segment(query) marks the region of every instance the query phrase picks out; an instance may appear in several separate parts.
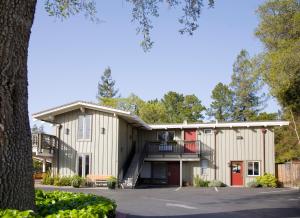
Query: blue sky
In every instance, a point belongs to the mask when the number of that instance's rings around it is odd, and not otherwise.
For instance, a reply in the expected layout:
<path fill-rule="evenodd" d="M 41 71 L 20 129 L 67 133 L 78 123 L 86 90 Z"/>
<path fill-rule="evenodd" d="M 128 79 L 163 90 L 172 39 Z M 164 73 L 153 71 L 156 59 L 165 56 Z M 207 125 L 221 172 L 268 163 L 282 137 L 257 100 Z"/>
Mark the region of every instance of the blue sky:
<path fill-rule="evenodd" d="M 103 22 L 96 24 L 91 22 L 80 15 L 71 18 L 63 22 L 47 15 L 44 9 L 43 1 L 38 1 L 37 10 L 31 36 L 29 52 L 29 111 L 30 115 L 35 112 L 77 100 L 96 101 L 97 83 L 107 65 L 111 67 L 113 76 L 122 96 L 127 96 L 131 93 L 135 93 L 145 100 L 162 97 L 166 92 L 171 90 L 186 94 L 196 94 L 207 107 L 210 102 L 211 91 L 218 82 L 229 83 L 232 72 L 232 65 L 237 55 L 241 49 L 247 49 L 252 56 L 263 50 L 261 43 L 254 35 L 254 30 L 258 23 L 258 18 L 255 11 L 263 0 L 239 1 L 233 0 L 217 1 L 214 9 L 204 8 L 200 21 L 200 26 L 193 36 L 183 36 L 178 33 L 179 26 L 177 19 L 180 15 L 180 10 L 169 10 L 165 5 L 161 9 L 160 18 L 154 18 L 154 28 L 152 32 L 152 37 L 155 42 L 153 49 L 145 54 L 139 44 L 141 38 L 135 31 L 136 25 L 131 22 L 131 7 L 125 0 L 117 1 L 102 0 L 97 2 L 98 16 Z M 266 110 L 270 112 L 279 110 L 275 100 L 269 100 Z"/>

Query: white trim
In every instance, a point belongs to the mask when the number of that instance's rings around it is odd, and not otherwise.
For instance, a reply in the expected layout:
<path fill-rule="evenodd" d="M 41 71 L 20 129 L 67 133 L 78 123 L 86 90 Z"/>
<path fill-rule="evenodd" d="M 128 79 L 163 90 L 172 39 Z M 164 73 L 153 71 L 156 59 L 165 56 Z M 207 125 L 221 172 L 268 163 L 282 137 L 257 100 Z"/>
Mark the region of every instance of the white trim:
<path fill-rule="evenodd" d="M 82 101 L 79 101 L 72 103 L 61 106 L 47 110 L 36 113 L 31 116 L 35 119 L 36 119 L 48 122 L 53 122 L 53 120 L 48 118 L 50 117 L 54 117 L 53 118 L 57 115 L 69 112 L 73 110 L 79 109 L 82 108 L 90 109 L 104 112 L 113 114 L 115 116 L 119 116 L 125 118 L 130 119 L 130 121 L 134 122 L 142 127 L 143 127 L 148 130 L 151 130 L 151 127 L 137 116 L 127 111 L 120 110 L 108 107 L 98 105 L 93 103 L 89 103 Z"/>
<path fill-rule="evenodd" d="M 261 166 L 260 161 L 254 160 L 248 160 L 250 161 L 246 161 L 246 168 L 247 166 L 246 172 L 246 176 L 249 177 L 257 177 L 261 175 Z M 259 173 L 258 175 L 251 175 L 248 174 L 248 163 L 251 162 L 252 162 L 253 170 L 253 174 L 254 174 L 254 163 L 257 162 L 258 163 L 258 167 Z"/>
<path fill-rule="evenodd" d="M 80 115 L 79 114 L 77 125 L 77 141 L 88 141 L 88 142 L 92 141 L 92 122 L 93 118 L 91 114 L 84 114 Z M 79 126 L 79 118 L 82 116 L 83 118 L 83 138 L 79 138 L 78 136 Z M 85 138 L 86 134 L 86 129 L 87 131 L 86 124 L 86 117 L 90 117 L 90 122 L 89 126 L 90 132 L 90 136 L 89 138 Z"/>
<path fill-rule="evenodd" d="M 155 125 L 151 125 L 149 126 L 153 129 L 189 129 L 208 128 L 222 128 L 245 127 L 249 128 L 252 127 L 264 127 L 281 126 L 285 126 L 289 125 L 289 121 L 260 121 L 258 122 L 240 122 L 220 123 L 209 123 L 189 124 L 165 124 Z"/>

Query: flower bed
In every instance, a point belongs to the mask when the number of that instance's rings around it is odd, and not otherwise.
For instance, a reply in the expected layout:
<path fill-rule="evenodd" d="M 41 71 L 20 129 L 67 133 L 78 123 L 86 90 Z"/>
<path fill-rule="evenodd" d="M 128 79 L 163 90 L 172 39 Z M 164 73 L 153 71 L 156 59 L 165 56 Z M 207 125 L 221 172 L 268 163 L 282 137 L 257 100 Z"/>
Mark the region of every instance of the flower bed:
<path fill-rule="evenodd" d="M 25 218 L 38 217 L 36 218 L 43 217 L 51 218 L 60 217 L 88 217 L 92 218 L 101 217 L 114 217 L 116 208 L 115 202 L 106 198 L 89 194 L 75 193 L 57 191 L 51 192 L 47 192 L 39 190 L 36 190 L 35 194 L 36 198 L 36 212 L 30 211 L 20 211 L 8 209 L 2 210 L 0 208 L 0 217 L 20 217 Z"/>

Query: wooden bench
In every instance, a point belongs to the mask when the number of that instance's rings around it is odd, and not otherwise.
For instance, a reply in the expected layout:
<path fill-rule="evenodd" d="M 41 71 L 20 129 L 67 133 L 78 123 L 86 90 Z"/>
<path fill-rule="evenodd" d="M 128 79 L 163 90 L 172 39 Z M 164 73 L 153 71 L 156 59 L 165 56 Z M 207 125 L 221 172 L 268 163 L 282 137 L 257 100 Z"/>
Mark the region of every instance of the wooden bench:
<path fill-rule="evenodd" d="M 86 177 L 86 181 L 96 187 L 107 187 L 107 182 L 110 176 L 96 175 L 87 175 Z"/>

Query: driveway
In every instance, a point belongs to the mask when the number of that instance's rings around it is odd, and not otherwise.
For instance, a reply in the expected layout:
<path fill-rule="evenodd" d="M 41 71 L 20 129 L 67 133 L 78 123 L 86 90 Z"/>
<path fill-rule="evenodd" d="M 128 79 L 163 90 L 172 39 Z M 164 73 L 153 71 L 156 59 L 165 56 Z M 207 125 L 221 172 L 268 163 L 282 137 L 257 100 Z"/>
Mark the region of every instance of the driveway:
<path fill-rule="evenodd" d="M 206 217 L 210 218 L 229 217 L 231 218 L 236 217 L 250 218 L 261 217 L 300 217 L 300 191 L 292 189 L 270 189 L 228 188 L 180 188 L 182 189 L 170 188 L 140 189 L 130 190 L 105 190 L 86 188 L 76 189 L 68 187 L 62 188 L 45 187 L 39 186 L 44 190 L 52 190 L 57 189 L 67 191 L 90 193 L 98 195 L 102 195 L 115 200 L 118 206 L 118 217 L 130 218 L 137 217 L 182 217 L 187 218 Z"/>

